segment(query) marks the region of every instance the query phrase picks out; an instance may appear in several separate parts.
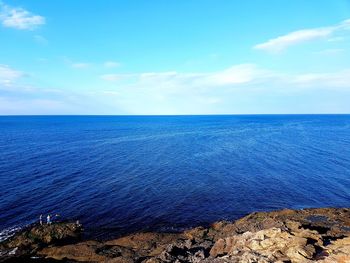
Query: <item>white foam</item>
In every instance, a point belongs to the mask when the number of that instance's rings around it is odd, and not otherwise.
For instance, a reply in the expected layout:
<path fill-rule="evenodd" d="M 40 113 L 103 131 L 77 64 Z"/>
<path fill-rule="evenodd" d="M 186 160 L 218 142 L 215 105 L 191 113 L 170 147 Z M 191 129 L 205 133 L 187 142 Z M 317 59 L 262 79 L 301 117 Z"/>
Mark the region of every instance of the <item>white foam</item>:
<path fill-rule="evenodd" d="M 17 226 L 9 228 L 8 228 L 1 231 L 0 232 L 0 242 L 2 242 L 13 236 L 13 235 L 22 229 L 21 227 Z"/>
<path fill-rule="evenodd" d="M 15 255 L 18 249 L 18 247 L 15 247 L 15 248 L 11 250 L 8 254 L 11 255 Z"/>

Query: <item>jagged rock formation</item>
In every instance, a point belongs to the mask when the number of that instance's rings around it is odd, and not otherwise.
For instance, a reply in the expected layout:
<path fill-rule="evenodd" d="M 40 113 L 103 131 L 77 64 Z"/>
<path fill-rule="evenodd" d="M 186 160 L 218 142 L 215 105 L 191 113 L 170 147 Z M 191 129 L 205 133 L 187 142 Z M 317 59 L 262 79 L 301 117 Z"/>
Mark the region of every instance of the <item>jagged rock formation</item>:
<path fill-rule="evenodd" d="M 350 209 L 323 208 L 323 209 L 287 210 L 254 213 L 234 222 L 217 222 L 208 228 L 198 227 L 178 234 L 156 233 L 138 233 L 117 239 L 104 242 L 94 241 L 84 241 L 68 244 L 64 242 L 76 240 L 78 228 L 71 225 L 50 226 L 50 229 L 43 230 L 35 227 L 20 234 L 0 246 L 0 251 L 18 248 L 21 253 L 6 257 L 4 261 L 8 262 L 25 254 L 38 256 L 43 260 L 57 260 L 67 262 L 120 262 L 124 263 L 133 262 L 153 263 L 168 262 L 201 262 L 205 263 L 214 262 L 220 263 L 225 262 L 296 262 L 339 262 L 343 263 L 350 262 Z M 30 233 L 35 233 L 36 238 L 30 238 Z"/>

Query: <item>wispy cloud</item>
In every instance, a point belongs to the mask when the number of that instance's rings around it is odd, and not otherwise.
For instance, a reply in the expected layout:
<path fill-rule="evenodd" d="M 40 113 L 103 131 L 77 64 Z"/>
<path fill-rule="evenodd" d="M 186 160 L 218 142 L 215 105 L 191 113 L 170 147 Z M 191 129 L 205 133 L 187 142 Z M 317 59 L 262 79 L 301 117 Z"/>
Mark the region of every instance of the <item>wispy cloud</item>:
<path fill-rule="evenodd" d="M 106 81 L 109 81 L 114 82 L 119 80 L 123 78 L 123 76 L 119 74 L 106 74 L 99 76 L 102 77 L 100 78 Z"/>
<path fill-rule="evenodd" d="M 205 73 L 197 72 L 184 73 L 175 71 L 161 72 L 146 72 L 140 73 L 118 74 L 106 74 L 101 76 L 102 79 L 110 81 L 115 81 L 123 79 L 128 79 L 135 83 L 135 82 L 142 83 L 142 85 L 146 85 L 150 84 L 165 87 L 192 87 L 225 86 L 229 85 L 233 86 L 253 82 L 270 76 L 271 71 L 260 69 L 256 64 L 245 64 L 235 65 L 226 69 L 219 71 Z"/>
<path fill-rule="evenodd" d="M 332 89 L 341 89 L 350 90 L 350 69 L 346 69 L 336 72 L 311 73 L 302 74 L 298 75 L 293 78 L 292 83 L 293 83 L 299 86 L 304 87 L 318 88 L 320 87 Z"/>
<path fill-rule="evenodd" d="M 103 63 L 104 67 L 108 68 L 112 68 L 119 67 L 121 64 L 119 62 L 111 61 L 107 61 Z"/>
<path fill-rule="evenodd" d="M 329 55 L 333 56 L 334 55 L 338 55 L 344 52 L 346 50 L 342 49 L 326 49 L 322 50 L 314 52 L 314 54 L 321 55 Z"/>
<path fill-rule="evenodd" d="M 338 37 L 332 37 L 326 40 L 329 42 L 340 42 L 345 40 L 345 38 L 341 36 L 336 36 Z"/>
<path fill-rule="evenodd" d="M 22 8 L 18 7 L 12 7 L 0 1 L 0 20 L 3 26 L 6 27 L 18 29 L 23 30 L 32 30 L 36 28 L 41 25 L 45 24 L 45 18 L 42 16 L 33 14 L 30 12 Z"/>
<path fill-rule="evenodd" d="M 338 31 L 349 30 L 350 28 L 350 20 L 346 20 L 334 26 L 298 30 L 269 40 L 263 43 L 258 44 L 254 46 L 254 49 L 262 50 L 273 53 L 278 53 L 284 50 L 293 45 L 299 44 L 305 42 L 320 39 L 326 39 L 331 37 L 334 33 Z"/>
<path fill-rule="evenodd" d="M 34 38 L 35 42 L 42 45 L 46 45 L 48 44 L 48 40 L 44 37 L 40 35 L 35 35 Z"/>
<path fill-rule="evenodd" d="M 101 83 L 96 87 L 96 83 L 86 86 L 84 90 L 76 91 L 66 86 L 57 91 L 42 87 L 29 89 L 25 82 L 30 81 L 30 75 L 26 78 L 27 74 L 5 65 L 0 65 L 0 87 L 4 88 L 0 93 L 0 114 L 122 114 L 197 114 L 242 113 L 282 113 L 323 112 L 345 112 L 350 110 L 347 99 L 350 93 L 350 69 L 332 72 L 308 72 L 297 74 L 275 71 L 262 68 L 255 64 L 240 64 L 213 72 L 179 72 L 175 71 L 161 72 L 149 72 L 118 74 L 107 74 L 100 76 L 102 80 L 110 81 L 109 85 Z M 332 103 L 337 102 L 340 110 L 331 107 L 325 108 L 324 103 Z M 300 100 L 304 100 L 304 108 L 293 107 Z M 340 94 L 340 100 L 333 100 L 331 95 L 335 93 Z M 286 108 L 288 102 L 292 104 Z M 318 102 L 316 98 L 323 100 Z"/>
<path fill-rule="evenodd" d="M 260 68 L 254 64 L 240 64 L 222 70 L 211 72 L 180 72 L 176 71 L 128 73 L 118 74 L 107 74 L 100 76 L 103 80 L 111 82 L 106 93 L 102 91 L 98 94 L 94 94 L 94 97 L 100 97 L 101 101 L 105 101 L 111 105 L 117 105 L 124 112 L 132 114 L 195 114 L 218 113 L 226 111 L 222 105 L 228 103 L 230 93 L 239 92 L 246 89 L 250 85 L 257 83 L 270 76 L 271 72 Z M 110 92 L 112 91 L 118 92 L 115 94 Z"/>
<path fill-rule="evenodd" d="M 211 73 L 213 74 L 207 74 L 204 76 L 203 83 L 209 84 L 214 86 L 229 85 L 234 85 L 252 82 L 260 78 L 264 78 L 270 75 L 269 71 L 260 69 L 257 65 L 253 64 L 239 64 L 241 65 L 236 65 L 222 71 Z"/>
<path fill-rule="evenodd" d="M 10 67 L 6 65 L 1 65 L 0 63 L 0 85 L 7 87 L 10 86 L 16 81 L 23 76 L 23 73 L 20 71 L 13 69 Z"/>
<path fill-rule="evenodd" d="M 188 73 L 172 71 L 164 72 L 152 72 L 121 74 L 117 76 L 105 76 L 116 82 L 114 90 L 110 85 L 107 92 L 103 91 L 93 95 L 112 105 L 116 105 L 125 112 L 132 114 L 189 114 L 226 113 L 238 112 L 243 113 L 254 113 L 259 112 L 267 113 L 280 112 L 284 113 L 309 112 L 319 111 L 334 112 L 333 108 L 323 108 L 328 96 L 320 98 L 326 100 L 317 102 L 314 98 L 308 97 L 310 93 L 322 94 L 333 94 L 335 90 L 344 94 L 350 93 L 350 71 L 328 72 L 291 74 L 287 72 L 274 71 L 262 68 L 254 64 L 240 64 L 219 71 L 202 73 L 198 72 Z M 293 102 L 293 98 L 310 101 L 305 108 L 296 109 L 291 106 L 286 110 L 285 105 L 279 101 Z M 341 102 L 339 107 L 343 110 L 349 108 L 345 102 Z M 121 79 L 129 79 L 126 83 Z M 110 91 L 116 91 L 116 95 Z"/>
<path fill-rule="evenodd" d="M 67 105 L 63 102 L 58 100 L 52 99 L 31 98 L 29 99 L 17 98 L 1 97 L 0 95 L 0 110 L 1 114 L 10 115 L 15 115 L 19 113 L 26 115 L 37 114 L 50 114 L 69 113 Z"/>
<path fill-rule="evenodd" d="M 70 65 L 74 68 L 79 69 L 83 69 L 88 68 L 92 65 L 90 63 L 80 62 L 75 62 L 77 63 L 73 63 Z"/>
<path fill-rule="evenodd" d="M 108 74 L 101 76 L 102 79 L 112 82 L 118 82 L 118 90 L 119 98 L 124 98 L 123 104 L 130 100 L 129 94 L 134 99 L 140 96 L 140 106 L 142 100 L 167 101 L 171 104 L 177 97 L 177 102 L 182 101 L 184 97 L 191 98 L 199 103 L 204 107 L 204 104 L 211 102 L 212 104 L 227 100 L 226 95 L 234 93 L 246 94 L 252 94 L 257 90 L 269 93 L 293 93 L 308 90 L 322 90 L 330 92 L 334 90 L 350 91 L 350 70 L 346 69 L 336 72 L 327 72 L 315 73 L 311 72 L 294 74 L 266 69 L 260 67 L 254 64 L 239 64 L 220 71 L 203 73 L 186 73 L 173 71 L 165 72 L 152 72 L 121 74 Z"/>
<path fill-rule="evenodd" d="M 62 59 L 64 63 L 68 66 L 72 68 L 79 69 L 84 69 L 89 68 L 94 65 L 93 64 L 88 62 L 76 60 L 70 58 L 66 56 L 63 56 Z"/>
<path fill-rule="evenodd" d="M 31 85 L 32 79 L 32 75 L 25 72 L 20 71 L 9 66 L 0 64 L 0 114 L 10 114 L 8 115 L 17 114 L 68 114 L 74 112 L 78 114 L 81 113 L 86 113 L 86 109 L 90 107 L 92 109 L 91 105 L 94 103 L 93 97 L 89 97 L 82 93 L 78 93 L 78 94 L 71 90 L 67 92 L 63 90 L 54 88 L 49 88 L 44 86 L 40 87 Z M 90 110 L 90 114 L 94 113 L 94 110 Z M 87 102 L 87 98 L 90 98 L 89 102 Z"/>

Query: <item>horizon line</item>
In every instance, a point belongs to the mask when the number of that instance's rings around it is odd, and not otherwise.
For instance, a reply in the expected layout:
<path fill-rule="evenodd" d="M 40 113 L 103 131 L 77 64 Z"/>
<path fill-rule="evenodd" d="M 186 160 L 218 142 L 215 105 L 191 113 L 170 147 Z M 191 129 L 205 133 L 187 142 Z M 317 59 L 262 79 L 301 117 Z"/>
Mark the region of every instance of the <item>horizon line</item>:
<path fill-rule="evenodd" d="M 53 116 L 62 117 L 70 117 L 68 116 L 75 117 L 100 117 L 98 116 L 105 117 L 133 117 L 131 116 L 140 117 L 153 117 L 151 116 L 158 117 L 168 117 L 175 116 L 173 117 L 180 116 L 235 116 L 245 116 L 268 115 L 272 116 L 274 115 L 278 116 L 283 115 L 335 115 L 350 115 L 350 113 L 262 113 L 240 114 L 234 114 L 228 113 L 226 114 L 9 114 L 5 115 L 0 114 L 0 117 L 46 117 Z"/>

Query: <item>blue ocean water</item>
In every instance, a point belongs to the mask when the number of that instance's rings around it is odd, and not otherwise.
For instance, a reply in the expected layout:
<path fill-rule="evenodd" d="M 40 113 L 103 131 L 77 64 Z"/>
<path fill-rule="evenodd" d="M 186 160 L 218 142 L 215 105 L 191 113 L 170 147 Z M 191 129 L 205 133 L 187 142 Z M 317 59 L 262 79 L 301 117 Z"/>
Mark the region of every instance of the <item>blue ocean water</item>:
<path fill-rule="evenodd" d="M 64 219 L 78 219 L 84 224 L 89 237 L 106 238 L 136 231 L 146 230 L 171 231 L 208 223 L 221 219 L 232 220 L 254 211 L 288 208 L 322 207 L 327 206 L 341 207 L 350 206 L 350 115 L 260 115 L 228 116 L 72 116 L 0 117 L 0 229 L 4 232 L 37 220 L 40 214 L 59 213 Z"/>

